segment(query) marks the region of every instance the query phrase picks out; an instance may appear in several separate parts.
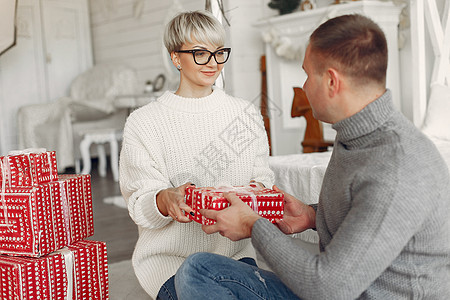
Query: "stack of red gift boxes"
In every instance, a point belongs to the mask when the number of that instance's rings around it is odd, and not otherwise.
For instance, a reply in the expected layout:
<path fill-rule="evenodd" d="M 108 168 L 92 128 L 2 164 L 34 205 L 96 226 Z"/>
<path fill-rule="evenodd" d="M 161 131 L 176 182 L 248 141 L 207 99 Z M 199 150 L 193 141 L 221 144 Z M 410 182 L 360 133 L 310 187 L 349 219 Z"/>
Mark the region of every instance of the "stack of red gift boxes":
<path fill-rule="evenodd" d="M 93 214 L 90 175 L 57 175 L 56 152 L 42 151 L 32 151 L 0 157 L 0 299 L 7 300 L 28 299 L 108 299 L 108 276 L 106 246 L 104 242 L 84 240 L 93 234 Z"/>
<path fill-rule="evenodd" d="M 214 220 L 205 217 L 200 214 L 198 210 L 203 208 L 208 209 L 221 210 L 229 206 L 230 204 L 224 196 L 224 192 L 232 192 L 261 216 L 275 223 L 277 219 L 283 219 L 284 203 L 284 196 L 281 192 L 277 192 L 271 189 L 263 188 L 253 184 L 247 186 L 225 187 L 202 187 L 188 186 L 185 191 L 185 196 L 186 204 L 190 206 L 196 214 L 193 216 L 187 213 L 186 214 L 189 218 L 201 224 L 208 225 L 215 224 Z"/>

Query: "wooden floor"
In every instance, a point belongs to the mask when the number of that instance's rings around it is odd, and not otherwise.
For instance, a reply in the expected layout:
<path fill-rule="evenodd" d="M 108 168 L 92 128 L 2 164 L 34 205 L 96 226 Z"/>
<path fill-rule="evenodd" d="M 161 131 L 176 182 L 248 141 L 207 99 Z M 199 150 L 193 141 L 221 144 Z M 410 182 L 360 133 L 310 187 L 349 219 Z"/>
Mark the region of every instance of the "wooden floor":
<path fill-rule="evenodd" d="M 94 226 L 94 235 L 87 239 L 94 240 L 103 241 L 107 242 L 108 262 L 109 264 L 125 260 L 131 259 L 132 254 L 138 237 L 138 231 L 137 227 L 130 217 L 127 210 L 111 204 L 107 204 L 103 202 L 104 197 L 116 196 L 120 195 L 119 184 L 113 180 L 111 171 L 108 168 L 107 176 L 103 178 L 98 175 L 97 168 L 97 163 L 93 159 L 91 178 L 93 204 Z M 66 173 L 73 173 L 73 170 L 66 170 Z"/>

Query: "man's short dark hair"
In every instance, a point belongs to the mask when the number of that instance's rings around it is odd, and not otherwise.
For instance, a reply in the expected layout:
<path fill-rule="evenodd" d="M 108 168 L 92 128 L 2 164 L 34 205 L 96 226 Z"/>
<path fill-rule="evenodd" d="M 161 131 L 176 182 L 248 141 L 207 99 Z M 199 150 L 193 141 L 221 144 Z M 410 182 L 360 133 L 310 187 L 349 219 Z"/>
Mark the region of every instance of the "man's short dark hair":
<path fill-rule="evenodd" d="M 329 20 L 322 24 L 314 31 L 310 37 L 310 42 L 311 54 L 313 55 L 316 68 L 319 72 L 323 72 L 328 67 L 333 67 L 360 83 L 376 82 L 385 85 L 388 56 L 386 38 L 381 28 L 374 22 L 370 19 L 364 16 L 356 14 L 340 16 Z"/>

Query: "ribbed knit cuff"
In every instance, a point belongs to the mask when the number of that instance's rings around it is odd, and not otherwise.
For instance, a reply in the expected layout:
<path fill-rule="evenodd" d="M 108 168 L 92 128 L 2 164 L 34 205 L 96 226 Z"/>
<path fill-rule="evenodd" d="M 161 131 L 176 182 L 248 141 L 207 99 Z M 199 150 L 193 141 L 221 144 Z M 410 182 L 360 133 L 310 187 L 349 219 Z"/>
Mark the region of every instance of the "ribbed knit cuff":
<path fill-rule="evenodd" d="M 142 218 L 145 220 L 137 220 L 137 224 L 144 224 L 148 223 L 153 225 L 151 227 L 155 228 L 159 228 L 163 227 L 169 223 L 173 219 L 169 216 L 162 215 L 157 206 L 156 201 L 156 196 L 162 189 L 157 191 L 152 195 L 148 195 L 144 201 L 140 201 L 137 203 L 141 204 L 135 210 L 138 218 Z"/>
<path fill-rule="evenodd" d="M 317 213 L 318 204 L 317 203 L 315 204 L 310 204 L 309 206 L 314 209 L 315 212 Z M 311 228 L 312 230 L 316 231 L 316 228 Z"/>
<path fill-rule="evenodd" d="M 252 243 L 258 250 L 258 245 L 264 245 L 268 242 L 275 236 L 279 234 L 279 230 L 268 220 L 264 218 L 259 218 L 254 224 L 252 230 Z"/>

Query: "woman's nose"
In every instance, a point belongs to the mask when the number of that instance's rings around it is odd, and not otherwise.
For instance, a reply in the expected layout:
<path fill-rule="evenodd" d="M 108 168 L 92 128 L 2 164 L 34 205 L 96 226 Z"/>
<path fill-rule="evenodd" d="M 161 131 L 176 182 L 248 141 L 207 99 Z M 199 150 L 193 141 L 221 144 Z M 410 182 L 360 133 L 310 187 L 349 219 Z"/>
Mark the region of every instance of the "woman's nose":
<path fill-rule="evenodd" d="M 211 56 L 211 57 L 208 63 L 207 62 L 208 67 L 210 64 L 211 66 L 218 65 L 216 61 L 214 56 Z"/>

